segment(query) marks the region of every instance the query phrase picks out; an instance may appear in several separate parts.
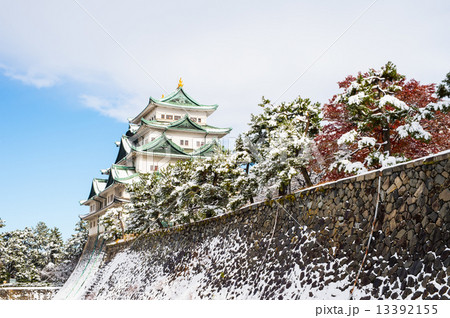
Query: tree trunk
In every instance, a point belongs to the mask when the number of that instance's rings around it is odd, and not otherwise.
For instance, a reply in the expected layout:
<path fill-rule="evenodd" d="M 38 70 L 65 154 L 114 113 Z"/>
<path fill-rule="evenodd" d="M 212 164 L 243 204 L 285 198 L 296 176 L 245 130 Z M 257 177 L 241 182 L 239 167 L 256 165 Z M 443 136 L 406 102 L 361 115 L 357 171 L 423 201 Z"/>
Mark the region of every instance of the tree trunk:
<path fill-rule="evenodd" d="M 390 132 L 390 128 L 388 123 L 383 126 L 382 131 L 383 149 L 385 153 L 386 151 L 389 156 L 391 151 Z"/>
<path fill-rule="evenodd" d="M 287 185 L 283 183 L 281 183 L 279 189 L 279 195 L 282 196 L 287 194 Z"/>
<path fill-rule="evenodd" d="M 309 176 L 307 169 L 305 167 L 301 167 L 301 172 L 305 181 L 307 186 L 309 187 L 313 186 L 312 182 Z"/>
<path fill-rule="evenodd" d="M 124 223 L 122 219 L 122 211 L 121 213 L 120 211 L 118 216 L 120 224 L 122 237 L 121 238 L 123 239 L 125 235 L 125 228 Z"/>

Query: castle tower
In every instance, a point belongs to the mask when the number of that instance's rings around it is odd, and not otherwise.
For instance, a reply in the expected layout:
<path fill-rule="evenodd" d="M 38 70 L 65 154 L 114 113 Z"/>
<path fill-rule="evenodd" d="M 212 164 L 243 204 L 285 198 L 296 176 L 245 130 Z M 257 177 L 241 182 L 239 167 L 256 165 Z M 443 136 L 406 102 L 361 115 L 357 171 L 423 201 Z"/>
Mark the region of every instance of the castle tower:
<path fill-rule="evenodd" d="M 140 173 L 151 173 L 156 171 L 180 160 L 189 160 L 195 157 L 206 157 L 212 154 L 219 139 L 228 134 L 232 128 L 219 128 L 207 124 L 207 118 L 217 109 L 218 105 L 204 105 L 197 102 L 184 91 L 183 84 L 180 78 L 177 89 L 168 96 L 157 99 L 150 97 L 148 105 L 135 117 L 129 120 L 129 129 L 116 144 L 119 149 L 116 159 L 109 169 L 101 170 L 102 174 L 107 175 L 108 179 L 95 178 L 93 179 L 88 199 L 79 203 L 90 207 L 89 213 L 81 217 L 89 222 L 89 234 L 94 235 L 103 231 L 98 224 L 98 218 L 111 208 L 120 206 L 129 201 L 130 196 L 126 189 L 126 185 L 139 180 Z"/>

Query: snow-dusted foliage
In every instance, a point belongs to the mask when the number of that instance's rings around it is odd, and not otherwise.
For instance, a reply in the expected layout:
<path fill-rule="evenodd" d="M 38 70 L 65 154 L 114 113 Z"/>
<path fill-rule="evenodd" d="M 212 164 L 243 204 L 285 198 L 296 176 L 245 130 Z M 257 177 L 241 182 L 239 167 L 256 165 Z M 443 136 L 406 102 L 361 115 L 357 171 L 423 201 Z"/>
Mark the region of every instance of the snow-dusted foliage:
<path fill-rule="evenodd" d="M 250 128 L 241 138 L 238 144 L 237 153 L 244 161 L 249 160 L 255 164 L 251 171 L 257 177 L 258 183 L 262 189 L 273 188 L 278 189 L 280 194 L 286 193 L 293 177 L 301 174 L 306 185 L 312 185 L 309 174 L 306 169 L 312 157 L 311 148 L 313 137 L 318 133 L 320 126 L 320 104 L 300 97 L 289 103 L 282 103 L 278 105 L 271 104 L 269 100 L 263 98 L 263 102 L 259 105 L 264 108 L 262 113 L 251 117 Z"/>
<path fill-rule="evenodd" d="M 65 244 L 64 249 L 64 260 L 73 258 L 77 259 L 81 256 L 84 246 L 87 241 L 88 237 L 88 231 L 87 222 L 80 219 L 76 224 L 74 229 L 75 233 L 74 232 Z"/>
<path fill-rule="evenodd" d="M 123 237 L 125 233 L 125 223 L 129 212 L 127 206 L 120 206 L 122 207 L 112 208 L 108 209 L 99 219 L 99 226 L 103 226 L 105 232 L 101 233 L 101 238 L 107 241 L 115 239 L 118 239 Z"/>
<path fill-rule="evenodd" d="M 35 237 L 36 242 L 39 253 L 41 255 L 40 264 L 43 268 L 47 263 L 58 263 L 63 256 L 63 243 L 62 236 L 58 228 L 49 229 L 44 222 L 39 222 L 34 229 Z"/>
<path fill-rule="evenodd" d="M 64 283 L 69 277 L 76 266 L 80 257 L 81 257 L 84 247 L 88 239 L 88 235 L 87 222 L 80 219 L 75 226 L 74 232 L 64 245 L 63 250 L 63 256 L 60 262 L 56 264 L 51 263 L 47 264 L 41 272 L 41 278 L 46 281 L 56 284 Z"/>
<path fill-rule="evenodd" d="M 436 92 L 439 98 L 450 98 L 450 72 L 446 74 L 446 78 L 442 81 L 442 83 L 438 85 L 437 90 Z"/>
<path fill-rule="evenodd" d="M 254 189 L 256 189 L 256 180 L 241 168 L 235 158 L 224 153 L 218 149 L 216 154 L 209 158 L 178 162 L 165 168 L 156 173 L 142 176 L 141 181 L 130 186 L 129 190 L 132 194 L 131 200 L 132 204 L 126 223 L 127 232 L 140 233 L 146 230 L 187 223 L 222 214 L 228 210 L 237 208 L 247 203 L 254 195 Z"/>
<path fill-rule="evenodd" d="M 348 77 L 346 81 L 340 83 L 344 91 L 335 97 L 330 105 L 326 105 L 325 118 L 328 124 L 323 132 L 327 134 L 340 133 L 336 136 L 338 149 L 335 153 L 335 160 L 330 164 L 330 168 L 349 173 L 359 174 L 373 168 L 390 166 L 408 160 L 406 154 L 414 153 L 416 143 L 428 143 L 432 137 L 432 133 L 426 130 L 426 126 L 433 128 L 430 122 L 436 114 L 448 111 L 449 107 L 431 96 L 434 91 L 434 86 L 420 86 L 418 82 L 412 81 L 405 83 L 405 77 L 397 72 L 396 66 L 389 62 L 379 70 L 372 69 L 367 72 L 356 77 Z M 327 146 L 323 151 L 325 152 L 331 147 Z M 319 142 L 327 139 L 325 136 Z M 335 116 L 332 112 L 338 112 Z"/>
<path fill-rule="evenodd" d="M 23 230 L 16 230 L 0 234 L 0 282 L 14 277 L 20 283 L 42 282 L 61 283 L 67 278 L 81 253 L 87 237 L 87 230 L 83 228 L 85 238 L 82 239 L 79 232 L 73 235 L 66 244 L 63 243 L 62 236 L 58 228 L 48 228 L 44 222 L 39 222 L 35 228 L 26 228 Z"/>
<path fill-rule="evenodd" d="M 39 253 L 38 243 L 37 245 L 35 234 L 32 229 L 26 228 L 23 230 L 17 230 L 1 234 L 2 245 L 1 243 L 0 263 L 2 264 L 0 276 L 2 281 L 14 277 L 19 282 L 31 282 L 40 280 L 39 273 L 39 268 L 42 264 L 43 255 Z"/>

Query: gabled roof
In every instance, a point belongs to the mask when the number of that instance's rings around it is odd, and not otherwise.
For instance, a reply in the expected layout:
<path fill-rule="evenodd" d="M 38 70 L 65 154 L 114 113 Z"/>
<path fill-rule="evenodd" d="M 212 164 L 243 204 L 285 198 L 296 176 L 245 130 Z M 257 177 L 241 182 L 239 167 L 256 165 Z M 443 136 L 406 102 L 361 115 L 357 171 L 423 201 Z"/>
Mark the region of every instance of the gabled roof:
<path fill-rule="evenodd" d="M 113 184 L 114 183 L 119 182 L 117 183 L 129 184 L 136 180 L 139 176 L 139 173 L 136 172 L 134 167 L 130 167 L 126 166 L 113 164 L 110 169 L 109 177 L 105 188 L 107 188 Z"/>
<path fill-rule="evenodd" d="M 180 130 L 184 130 L 197 131 L 205 133 L 207 132 L 202 126 L 192 121 L 187 114 L 180 119 L 174 122 L 164 122 L 155 120 L 149 121 L 142 118 L 141 120 L 144 125 L 150 126 L 154 128 L 160 128 L 166 130 L 173 129 Z"/>
<path fill-rule="evenodd" d="M 178 120 L 174 122 L 166 122 L 155 120 L 150 121 L 143 118 L 142 117 L 141 122 L 145 125 L 157 129 L 163 129 L 164 131 L 169 130 L 179 130 L 193 132 L 197 132 L 207 134 L 226 134 L 230 132 L 232 128 L 221 128 L 208 125 L 201 125 L 191 120 L 191 119 L 187 114 L 185 116 Z"/>
<path fill-rule="evenodd" d="M 91 189 L 88 198 L 88 200 L 102 192 L 106 187 L 107 183 L 108 180 L 104 179 L 94 178 L 92 182 Z"/>
<path fill-rule="evenodd" d="M 115 161 L 114 163 L 116 164 L 119 162 L 128 155 L 131 151 L 131 146 L 126 136 L 122 136 L 119 147 L 119 151 Z"/>
<path fill-rule="evenodd" d="M 150 97 L 150 99 L 156 103 L 162 103 L 181 106 L 185 106 L 206 107 L 212 107 L 217 108 L 218 105 L 214 104 L 215 105 L 205 105 L 201 104 L 196 101 L 184 91 L 183 87 L 178 87 L 176 91 L 163 98 L 159 100 Z"/>
<path fill-rule="evenodd" d="M 137 151 L 142 152 L 161 153 L 168 154 L 185 155 L 188 156 L 188 154 L 179 146 L 175 144 L 172 140 L 168 139 L 164 132 L 159 137 L 147 144 L 133 148 Z"/>
<path fill-rule="evenodd" d="M 152 141 L 144 145 L 136 147 L 130 142 L 126 136 L 123 136 L 121 142 L 121 146 L 126 156 L 121 156 L 121 150 L 119 150 L 119 154 L 116 163 L 122 161 L 128 154 L 132 152 L 145 153 L 153 153 L 165 156 L 169 156 L 183 158 L 187 158 L 191 156 L 184 151 L 181 147 L 176 144 L 165 135 L 163 132 L 159 137 Z"/>
<path fill-rule="evenodd" d="M 212 155 L 215 152 L 216 148 L 220 146 L 219 141 L 218 143 L 217 139 L 213 139 L 212 141 L 195 150 L 191 155 L 194 156 L 201 156 L 203 157 Z"/>
<path fill-rule="evenodd" d="M 218 104 L 208 105 L 201 104 L 195 100 L 184 91 L 183 87 L 178 87 L 176 91 L 172 93 L 165 97 L 158 99 L 151 97 L 149 99 L 149 103 L 141 113 L 134 118 L 130 120 L 130 123 L 135 124 L 139 124 L 141 118 L 156 106 L 163 106 L 175 108 L 179 108 L 187 110 L 198 110 L 205 111 L 211 113 L 217 109 Z"/>
<path fill-rule="evenodd" d="M 172 123 L 168 126 L 168 128 L 172 128 L 176 129 L 176 128 L 180 129 L 189 130 L 197 130 L 206 131 L 202 126 L 192 121 L 188 115 L 186 114 L 185 116 L 178 120 Z"/>

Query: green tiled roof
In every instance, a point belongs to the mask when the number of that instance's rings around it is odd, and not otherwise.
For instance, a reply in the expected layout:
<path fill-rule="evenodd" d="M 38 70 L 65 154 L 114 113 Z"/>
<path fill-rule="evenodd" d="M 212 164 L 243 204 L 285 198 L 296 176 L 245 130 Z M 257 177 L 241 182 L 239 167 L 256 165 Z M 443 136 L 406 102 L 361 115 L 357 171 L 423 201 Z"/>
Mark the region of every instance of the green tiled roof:
<path fill-rule="evenodd" d="M 182 107 L 185 106 L 191 107 L 208 108 L 212 108 L 216 109 L 218 106 L 217 104 L 211 105 L 204 105 L 199 103 L 186 93 L 182 87 L 179 87 L 176 91 L 161 99 L 155 99 L 151 97 L 150 96 L 150 101 L 154 101 L 152 102 L 159 104 L 163 104 Z"/>
<path fill-rule="evenodd" d="M 106 187 L 107 188 L 113 184 L 115 182 L 128 184 L 132 182 L 134 178 L 135 178 L 139 177 L 139 173 L 136 172 L 134 167 L 130 167 L 126 166 L 113 164 L 110 169 L 109 177 L 107 182 Z"/>
<path fill-rule="evenodd" d="M 179 155 L 184 155 L 188 156 L 188 154 L 179 146 L 175 144 L 172 140 L 168 139 L 164 132 L 162 135 L 149 143 L 135 148 L 138 151 L 142 151 L 156 153 L 172 154 Z"/>
<path fill-rule="evenodd" d="M 217 146 L 218 148 L 220 145 L 217 140 L 218 139 L 213 139 L 211 142 L 207 143 L 201 147 L 195 150 L 191 155 L 194 156 L 207 156 L 212 155 L 215 151 Z"/>
<path fill-rule="evenodd" d="M 88 200 L 94 196 L 97 195 L 105 189 L 107 184 L 108 179 L 107 181 L 106 179 L 94 178 L 92 182 L 91 189 L 90 194 L 89 192 Z"/>
<path fill-rule="evenodd" d="M 188 115 L 185 116 L 178 120 L 174 122 L 166 122 L 155 120 L 150 121 L 143 118 L 141 120 L 142 123 L 148 126 L 159 129 L 169 130 L 174 129 L 172 130 L 195 131 L 209 134 L 213 134 L 215 133 L 219 134 L 223 133 L 225 134 L 230 132 L 232 128 L 220 128 L 208 125 L 201 125 L 196 123 L 192 121 Z"/>
<path fill-rule="evenodd" d="M 131 150 L 128 142 L 125 143 L 124 140 L 128 137 L 123 136 L 120 142 L 119 149 L 116 159 L 114 163 L 116 164 L 122 160 L 124 158 L 125 158 L 130 151 Z"/>
<path fill-rule="evenodd" d="M 218 104 L 208 105 L 201 104 L 195 100 L 185 92 L 183 88 L 179 87 L 176 91 L 172 93 L 165 97 L 158 99 L 151 97 L 149 99 L 149 103 L 136 117 L 128 119 L 131 124 L 139 124 L 140 120 L 149 112 L 155 107 L 158 106 L 175 108 L 187 110 L 199 110 L 204 111 L 208 113 L 213 113 L 217 108 Z M 130 134 L 133 134 L 134 127 L 130 127 Z"/>

